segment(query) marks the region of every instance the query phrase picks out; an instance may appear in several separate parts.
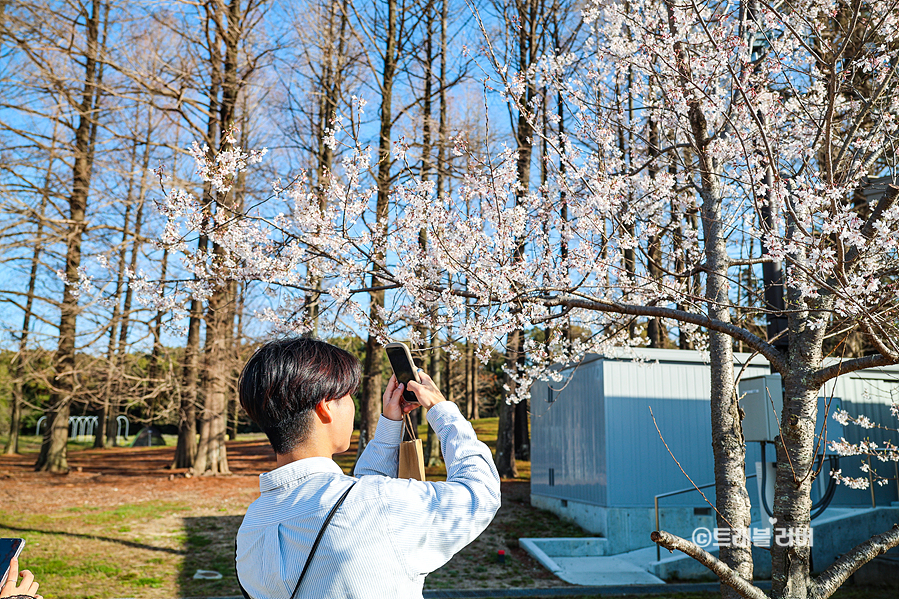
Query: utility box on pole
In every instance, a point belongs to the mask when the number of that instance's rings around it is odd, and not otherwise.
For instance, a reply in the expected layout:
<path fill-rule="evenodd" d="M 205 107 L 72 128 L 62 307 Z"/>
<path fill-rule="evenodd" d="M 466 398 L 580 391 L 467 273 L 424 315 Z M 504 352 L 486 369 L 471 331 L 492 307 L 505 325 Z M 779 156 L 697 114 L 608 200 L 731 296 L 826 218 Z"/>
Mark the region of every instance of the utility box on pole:
<path fill-rule="evenodd" d="M 783 404 L 783 388 L 780 374 L 770 374 L 742 379 L 739 384 L 739 393 L 740 405 L 744 411 L 743 428 L 745 442 L 773 442 L 778 435 Z M 826 422 L 826 441 L 839 440 L 843 435 L 843 426 L 832 417 L 834 412 L 841 409 L 841 398 L 830 398 L 818 396 L 815 435 L 819 438 Z M 828 455 L 832 453 L 829 447 L 816 447 L 818 454 L 824 453 Z"/>
<path fill-rule="evenodd" d="M 753 377 L 741 380 L 739 384 L 739 395 L 740 405 L 744 411 L 743 428 L 744 437 L 746 442 L 773 441 L 779 433 L 779 422 L 783 401 L 783 394 L 780 374 L 772 374 Z"/>

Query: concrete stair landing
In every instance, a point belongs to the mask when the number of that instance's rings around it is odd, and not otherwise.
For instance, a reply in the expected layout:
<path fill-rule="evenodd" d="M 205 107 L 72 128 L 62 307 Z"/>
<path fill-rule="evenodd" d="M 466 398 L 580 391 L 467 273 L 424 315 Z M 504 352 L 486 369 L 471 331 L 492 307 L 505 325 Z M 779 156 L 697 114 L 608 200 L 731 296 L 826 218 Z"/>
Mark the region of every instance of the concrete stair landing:
<path fill-rule="evenodd" d="M 607 540 L 602 538 L 557 538 L 551 539 L 523 538 L 518 540 L 524 549 L 545 567 L 558 577 L 568 583 L 587 586 L 607 586 L 665 584 L 662 580 L 632 562 L 619 557 L 606 555 L 608 544 Z"/>

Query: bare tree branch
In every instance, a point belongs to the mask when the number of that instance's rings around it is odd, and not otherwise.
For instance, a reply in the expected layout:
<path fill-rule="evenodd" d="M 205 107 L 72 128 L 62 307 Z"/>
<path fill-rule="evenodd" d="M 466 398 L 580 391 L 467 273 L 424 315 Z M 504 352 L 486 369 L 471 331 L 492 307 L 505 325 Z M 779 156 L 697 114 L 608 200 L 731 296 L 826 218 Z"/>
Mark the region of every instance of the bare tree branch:
<path fill-rule="evenodd" d="M 814 582 L 809 595 L 809 599 L 826 599 L 834 594 L 837 589 L 855 572 L 861 567 L 876 557 L 895 547 L 899 546 L 899 524 L 894 524 L 890 530 L 874 537 L 858 545 L 845 554 L 819 576 Z"/>
<path fill-rule="evenodd" d="M 767 599 L 765 593 L 737 574 L 721 561 L 695 544 L 680 537 L 664 531 L 655 531 L 651 533 L 652 541 L 672 551 L 678 550 L 700 562 L 715 574 L 725 584 L 747 599 Z"/>

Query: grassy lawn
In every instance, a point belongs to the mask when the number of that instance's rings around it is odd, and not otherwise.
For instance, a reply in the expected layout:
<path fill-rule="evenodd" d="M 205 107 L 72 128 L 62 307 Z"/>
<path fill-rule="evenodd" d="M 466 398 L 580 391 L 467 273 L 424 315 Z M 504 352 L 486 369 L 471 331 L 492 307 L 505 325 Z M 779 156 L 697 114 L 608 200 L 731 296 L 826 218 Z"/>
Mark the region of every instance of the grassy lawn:
<path fill-rule="evenodd" d="M 19 453 L 24 454 L 37 454 L 40 450 L 42 437 L 33 435 L 23 435 L 19 434 Z M 93 447 L 93 439 L 83 438 L 76 440 L 70 439 L 67 444 L 68 451 L 76 451 Z M 0 447 L 4 446 L 6 441 L 7 435 L 0 435 Z"/>
<path fill-rule="evenodd" d="M 183 472 L 163 470 L 176 439 L 167 437 L 168 448 L 120 448 L 92 450 L 92 440 L 72 441 L 68 445 L 71 474 L 60 476 L 31 472 L 41 438 L 27 435 L 20 437 L 21 458 L 0 458 L 0 537 L 24 537 L 27 543 L 21 558 L 23 567 L 34 571 L 46 599 L 136 597 L 151 599 L 238 595 L 233 566 L 234 536 L 248 504 L 258 496 L 258 473 L 272 466 L 266 461 L 252 468 L 240 468 L 241 446 L 254 445 L 258 453 L 269 451 L 263 435 L 242 435 L 228 445 L 233 477 L 185 477 Z M 457 573 L 485 583 L 480 586 L 522 586 L 540 575 L 553 578 L 546 572 L 533 573 L 534 564 L 510 557 L 505 568 L 493 564 L 497 548 L 516 538 L 556 531 L 561 535 L 584 534 L 578 528 L 518 502 L 510 505 L 507 518 L 498 520 L 489 533 L 428 579 L 428 588 L 457 587 Z M 495 443 L 497 418 L 474 422 L 480 437 L 489 444 Z M 194 580 L 196 570 L 212 570 L 223 574 L 221 580 Z M 429 479 L 438 480 L 446 476 L 443 464 L 428 469 Z M 351 452 L 337 459 L 346 472 L 351 468 L 355 456 Z M 135 463 L 158 454 L 145 472 Z M 519 461 L 521 475 L 529 475 L 529 464 Z M 420 436 L 427 438 L 426 427 L 421 427 Z M 510 581 L 506 584 L 495 583 L 497 578 Z"/>
<path fill-rule="evenodd" d="M 49 514 L 31 514 L 0 512 L 0 535 L 25 537 L 27 545 L 20 559 L 23 567 L 30 569 L 42 586 L 41 593 L 47 598 L 64 597 L 163 596 L 172 592 L 181 585 L 176 582 L 188 561 L 191 550 L 196 550 L 193 533 L 183 526 L 180 515 L 191 510 L 189 505 L 177 502 L 150 501 L 113 507 L 72 506 Z"/>

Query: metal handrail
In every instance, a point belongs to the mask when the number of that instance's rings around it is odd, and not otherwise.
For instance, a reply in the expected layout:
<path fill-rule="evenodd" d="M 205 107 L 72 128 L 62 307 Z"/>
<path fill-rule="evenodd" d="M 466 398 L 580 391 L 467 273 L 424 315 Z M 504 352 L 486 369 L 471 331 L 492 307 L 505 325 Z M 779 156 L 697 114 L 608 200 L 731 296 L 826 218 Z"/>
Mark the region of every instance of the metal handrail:
<path fill-rule="evenodd" d="M 77 438 L 93 435 L 95 427 L 99 425 L 97 416 L 69 416 L 70 434 L 70 438 Z M 117 423 L 116 444 L 122 435 L 122 429 L 124 426 L 124 437 L 126 441 L 130 435 L 130 424 L 128 418 L 123 415 L 118 415 L 116 418 Z M 41 426 L 47 420 L 47 416 L 41 416 L 36 423 L 35 436 L 39 436 Z"/>
<path fill-rule="evenodd" d="M 686 488 L 657 495 L 654 496 L 655 516 L 655 530 L 660 530 L 659 499 L 674 496 L 692 491 L 696 491 L 707 488 L 714 487 L 716 483 L 713 482 L 708 484 Z M 656 543 L 657 555 L 657 561 L 660 561 L 660 547 L 658 543 Z M 756 474 L 746 475 L 746 480 L 752 478 L 756 478 Z"/>

